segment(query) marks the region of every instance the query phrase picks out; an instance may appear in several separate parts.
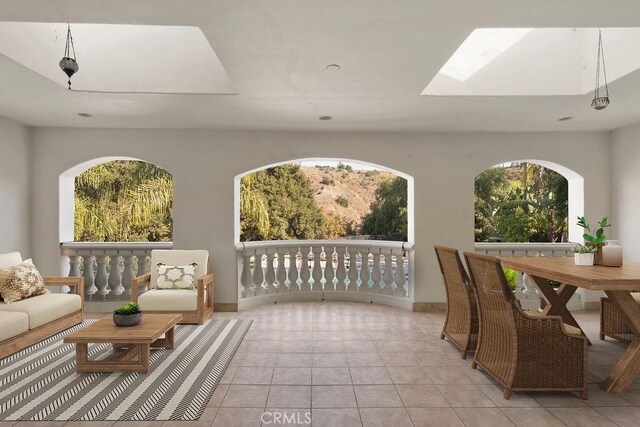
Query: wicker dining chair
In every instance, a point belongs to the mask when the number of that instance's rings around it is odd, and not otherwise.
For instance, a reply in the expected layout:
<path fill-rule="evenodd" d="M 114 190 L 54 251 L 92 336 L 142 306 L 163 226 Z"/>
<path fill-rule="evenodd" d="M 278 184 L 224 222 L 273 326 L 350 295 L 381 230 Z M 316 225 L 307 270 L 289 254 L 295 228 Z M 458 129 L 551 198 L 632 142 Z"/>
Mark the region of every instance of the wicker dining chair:
<path fill-rule="evenodd" d="M 600 323 L 600 339 L 604 341 L 605 335 L 624 343 L 629 344 L 635 337 L 630 327 L 629 327 L 627 318 L 609 298 L 603 297 L 601 300 Z M 632 292 L 631 295 L 638 304 L 640 304 L 640 292 Z"/>
<path fill-rule="evenodd" d="M 498 258 L 464 252 L 471 278 L 471 284 L 474 289 L 478 301 L 479 333 L 478 345 L 472 365 L 474 369 L 479 365 L 504 386 L 504 398 L 509 399 L 513 391 L 580 391 L 582 399 L 588 399 L 587 378 L 587 337 L 580 335 L 579 329 L 563 323 L 562 318 L 558 316 L 530 316 L 521 309 L 508 285 Z"/>
<path fill-rule="evenodd" d="M 435 245 L 434 247 L 442 274 L 447 298 L 447 308 L 445 322 L 441 335 L 441 339 L 447 338 L 461 350 L 461 357 L 465 359 L 469 351 L 475 351 L 478 337 L 478 321 L 476 299 L 473 290 L 470 286 L 467 273 L 460 258 L 459 251 L 453 248 Z"/>

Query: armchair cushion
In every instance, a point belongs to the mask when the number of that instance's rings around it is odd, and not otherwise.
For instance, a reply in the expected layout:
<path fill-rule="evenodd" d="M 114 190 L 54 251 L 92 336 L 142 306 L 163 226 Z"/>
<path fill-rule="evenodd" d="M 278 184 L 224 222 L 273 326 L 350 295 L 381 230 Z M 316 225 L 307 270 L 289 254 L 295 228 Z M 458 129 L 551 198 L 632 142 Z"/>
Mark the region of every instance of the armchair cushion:
<path fill-rule="evenodd" d="M 153 250 L 151 253 L 151 270 L 150 287 L 155 287 L 158 281 L 158 266 L 157 268 L 158 263 L 175 266 L 182 266 L 197 263 L 195 278 L 198 279 L 208 273 L 209 253 L 205 250 Z"/>
<path fill-rule="evenodd" d="M 0 312 L 17 312 L 26 313 L 29 318 L 29 329 L 33 329 L 60 318 L 78 311 L 82 309 L 82 301 L 80 295 L 74 294 L 46 293 L 46 294 L 24 299 L 11 304 L 0 303 Z"/>
<path fill-rule="evenodd" d="M 9 267 L 0 269 L 0 293 L 5 303 L 9 304 L 21 300 L 21 299 L 44 294 L 46 290 L 43 279 L 31 260 L 29 259 L 19 264 Z"/>
<path fill-rule="evenodd" d="M 0 268 L 5 268 L 14 266 L 21 263 L 22 262 L 22 258 L 19 252 L 12 252 L 10 253 L 0 254 Z"/>
<path fill-rule="evenodd" d="M 171 266 L 161 263 L 158 264 L 158 280 L 156 284 L 157 289 L 188 289 L 193 290 L 195 287 L 196 279 L 195 275 L 198 264 L 195 262 L 189 265 L 179 266 Z"/>
<path fill-rule="evenodd" d="M 166 289 L 162 290 L 152 289 L 138 296 L 138 303 L 142 311 L 166 311 L 170 312 L 181 311 L 197 311 L 197 290 L 179 289 Z"/>

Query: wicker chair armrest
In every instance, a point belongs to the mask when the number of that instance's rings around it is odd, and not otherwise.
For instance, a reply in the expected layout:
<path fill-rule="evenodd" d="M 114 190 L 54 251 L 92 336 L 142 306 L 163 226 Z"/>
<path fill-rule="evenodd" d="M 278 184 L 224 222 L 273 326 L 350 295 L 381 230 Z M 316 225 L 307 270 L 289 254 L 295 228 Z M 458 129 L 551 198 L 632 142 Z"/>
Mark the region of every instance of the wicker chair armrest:
<path fill-rule="evenodd" d="M 518 324 L 519 322 L 518 334 L 536 335 L 541 334 L 550 336 L 565 337 L 569 340 L 585 341 L 584 342 L 586 346 L 587 338 L 582 335 L 571 334 L 565 329 L 563 319 L 559 316 L 536 316 L 530 315 L 523 311 L 518 307 L 515 314 L 515 319 Z"/>

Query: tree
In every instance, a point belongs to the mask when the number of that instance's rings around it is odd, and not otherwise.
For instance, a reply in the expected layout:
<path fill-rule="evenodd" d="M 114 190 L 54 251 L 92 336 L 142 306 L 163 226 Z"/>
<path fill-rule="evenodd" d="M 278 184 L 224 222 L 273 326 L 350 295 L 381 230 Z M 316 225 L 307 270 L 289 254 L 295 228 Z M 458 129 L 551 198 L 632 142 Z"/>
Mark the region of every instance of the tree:
<path fill-rule="evenodd" d="M 172 217 L 173 185 L 172 176 L 167 172 L 152 164 L 140 161 L 114 161 L 95 166 L 77 176 L 75 180 L 74 240 L 79 241 L 172 241 Z"/>
<path fill-rule="evenodd" d="M 241 200 L 248 197 L 247 188 L 257 194 L 251 197 L 262 198 L 266 204 L 269 221 L 268 229 L 261 228 L 257 222 L 256 217 L 241 211 L 241 241 L 270 240 L 313 239 L 322 232 L 322 228 L 325 220 L 316 203 L 310 182 L 300 169 L 300 165 L 286 164 L 265 169 L 242 178 L 244 180 L 250 176 L 251 184 L 245 181 L 245 185 L 241 185 Z"/>
<path fill-rule="evenodd" d="M 364 217 L 362 228 L 362 234 L 375 235 L 394 236 L 398 239 L 406 241 L 408 233 L 407 212 L 407 181 L 400 177 L 395 177 L 381 182 L 375 193 L 375 200 L 371 204 L 371 212 Z"/>
<path fill-rule="evenodd" d="M 503 167 L 495 167 L 482 172 L 475 180 L 475 233 L 476 241 L 487 241 L 494 236 L 506 242 L 556 242 L 564 240 L 567 234 L 568 194 L 568 182 L 563 176 L 552 170 L 539 165 L 527 163 L 521 163 Z"/>

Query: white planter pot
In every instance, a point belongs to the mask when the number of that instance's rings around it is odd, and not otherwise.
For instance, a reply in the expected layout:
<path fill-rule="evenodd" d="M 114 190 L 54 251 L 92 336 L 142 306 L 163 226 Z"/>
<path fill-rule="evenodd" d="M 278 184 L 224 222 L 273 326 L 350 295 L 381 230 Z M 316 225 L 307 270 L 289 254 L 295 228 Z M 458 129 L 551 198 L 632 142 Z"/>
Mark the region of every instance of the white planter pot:
<path fill-rule="evenodd" d="M 592 253 L 575 253 L 574 256 L 575 265 L 586 266 L 592 266 L 594 263 L 594 254 Z"/>

